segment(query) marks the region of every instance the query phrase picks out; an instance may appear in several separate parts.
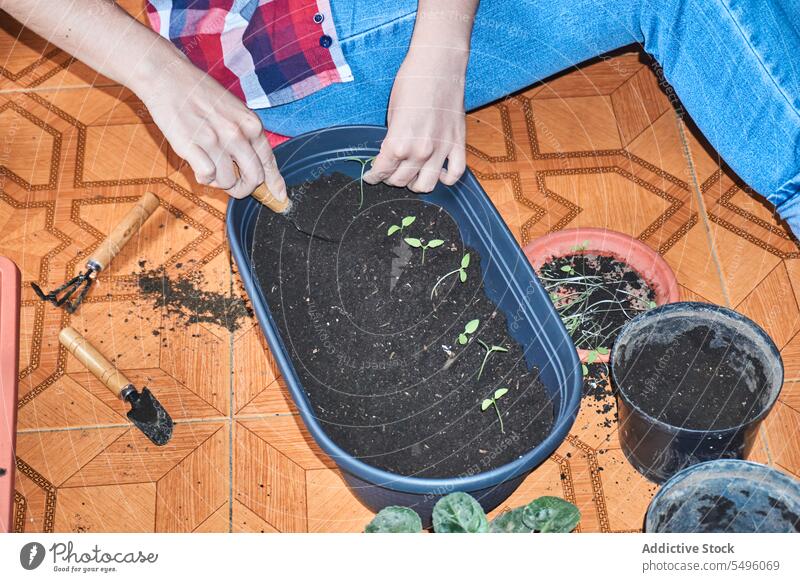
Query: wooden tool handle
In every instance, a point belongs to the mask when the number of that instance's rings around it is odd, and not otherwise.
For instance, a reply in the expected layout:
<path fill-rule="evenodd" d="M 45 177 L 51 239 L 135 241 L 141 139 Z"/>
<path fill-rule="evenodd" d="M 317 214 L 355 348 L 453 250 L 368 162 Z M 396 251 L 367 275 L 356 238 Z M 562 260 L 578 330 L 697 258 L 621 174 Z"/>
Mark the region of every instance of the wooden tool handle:
<path fill-rule="evenodd" d="M 251 194 L 255 199 L 273 211 L 280 214 L 285 214 L 291 207 L 291 201 L 287 198 L 282 201 L 276 199 L 266 185 L 263 183 Z"/>
<path fill-rule="evenodd" d="M 61 344 L 95 375 L 108 388 L 119 397 L 124 389 L 132 383 L 88 341 L 84 337 L 71 327 L 67 327 L 61 330 L 59 337 Z"/>
<path fill-rule="evenodd" d="M 141 227 L 159 206 L 160 202 L 158 197 L 154 193 L 147 192 L 142 197 L 123 219 L 100 245 L 90 258 L 89 263 L 98 270 L 105 269 L 128 241 Z"/>

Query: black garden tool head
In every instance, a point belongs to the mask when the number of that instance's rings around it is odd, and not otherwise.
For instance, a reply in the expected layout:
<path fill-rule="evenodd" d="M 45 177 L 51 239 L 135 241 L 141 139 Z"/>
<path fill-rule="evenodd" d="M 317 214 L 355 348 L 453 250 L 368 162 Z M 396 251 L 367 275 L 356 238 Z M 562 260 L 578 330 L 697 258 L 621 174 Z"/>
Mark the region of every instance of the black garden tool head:
<path fill-rule="evenodd" d="M 71 279 L 64 284 L 50 292 L 46 293 L 35 283 L 30 283 L 33 289 L 39 298 L 43 301 L 49 302 L 58 307 L 63 307 L 70 314 L 74 313 L 78 308 L 85 297 L 93 280 L 94 271 L 90 270 L 86 272 L 82 273 Z M 73 301 L 69 300 L 77 293 Z"/>
<path fill-rule="evenodd" d="M 171 438 L 173 430 L 173 421 L 170 416 L 150 390 L 146 387 L 140 392 L 133 390 L 124 399 L 131 404 L 131 409 L 126 416 L 155 444 L 159 446 L 165 445 Z"/>

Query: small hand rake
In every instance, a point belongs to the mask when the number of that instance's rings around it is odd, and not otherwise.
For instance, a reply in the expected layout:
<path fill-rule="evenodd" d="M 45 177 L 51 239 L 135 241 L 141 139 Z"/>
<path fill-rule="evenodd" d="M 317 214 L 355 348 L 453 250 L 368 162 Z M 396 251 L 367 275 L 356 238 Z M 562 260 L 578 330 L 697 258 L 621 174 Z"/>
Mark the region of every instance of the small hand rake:
<path fill-rule="evenodd" d="M 40 299 L 51 303 L 57 307 L 62 307 L 69 313 L 74 313 L 78 308 L 86 296 L 92 283 L 99 272 L 106 268 L 122 248 L 159 206 L 160 202 L 157 196 L 147 191 L 138 202 L 100 245 L 88 260 L 84 271 L 49 293 L 45 293 L 36 283 L 31 283 L 33 289 Z"/>

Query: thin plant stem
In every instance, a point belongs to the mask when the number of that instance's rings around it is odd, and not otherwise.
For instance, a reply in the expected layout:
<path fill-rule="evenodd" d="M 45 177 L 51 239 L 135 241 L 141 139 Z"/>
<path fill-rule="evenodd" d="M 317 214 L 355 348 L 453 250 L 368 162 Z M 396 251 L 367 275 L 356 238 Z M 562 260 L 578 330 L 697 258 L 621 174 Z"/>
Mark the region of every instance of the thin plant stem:
<path fill-rule="evenodd" d="M 500 425 L 501 431 L 504 435 L 504 427 L 502 418 L 496 399 L 493 399 L 492 401 L 498 417 Z"/>

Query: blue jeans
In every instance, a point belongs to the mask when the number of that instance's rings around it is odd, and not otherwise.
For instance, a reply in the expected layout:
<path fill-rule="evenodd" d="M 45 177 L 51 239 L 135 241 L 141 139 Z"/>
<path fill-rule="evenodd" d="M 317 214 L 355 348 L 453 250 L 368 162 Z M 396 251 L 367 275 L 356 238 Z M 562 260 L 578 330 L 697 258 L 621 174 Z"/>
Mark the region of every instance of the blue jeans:
<path fill-rule="evenodd" d="M 800 0 L 482 0 L 476 17 L 468 66 L 465 101 L 467 109 L 472 110 L 592 57 L 632 43 L 640 43 L 662 66 L 664 75 L 699 128 L 735 172 L 774 205 L 796 234 L 800 236 L 800 23 Z M 258 112 L 267 129 L 291 136 L 326 126 L 361 123 L 384 125 L 391 85 L 408 47 L 415 18 L 416 0 L 332 0 L 331 4 L 342 49 L 354 73 L 355 82 L 333 85 L 304 99 Z"/>

